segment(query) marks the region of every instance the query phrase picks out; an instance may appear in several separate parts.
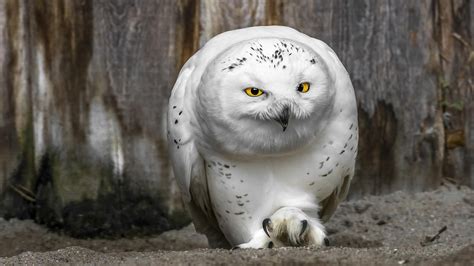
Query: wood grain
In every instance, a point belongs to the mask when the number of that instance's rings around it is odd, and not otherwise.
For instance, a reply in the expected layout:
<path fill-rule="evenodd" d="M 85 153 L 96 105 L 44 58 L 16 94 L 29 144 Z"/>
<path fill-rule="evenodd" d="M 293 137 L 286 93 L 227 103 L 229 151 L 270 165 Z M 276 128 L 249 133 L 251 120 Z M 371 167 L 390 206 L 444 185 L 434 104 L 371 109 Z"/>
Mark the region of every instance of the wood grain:
<path fill-rule="evenodd" d="M 265 0 L 233 0 L 229 1 L 209 0 L 200 0 L 200 15 L 201 31 L 199 43 L 201 46 L 212 37 L 225 31 L 246 27 L 264 25 L 266 24 L 267 5 Z"/>
<path fill-rule="evenodd" d="M 28 1 L 4 1 L 0 6 L 3 20 L 0 24 L 2 28 L 0 51 L 1 55 L 0 66 L 0 144 L 0 192 L 0 215 L 7 217 L 17 217 L 28 218 L 32 217 L 30 202 L 25 195 L 25 191 L 31 191 L 34 184 L 35 167 L 32 122 L 32 103 L 29 80 L 31 69 L 29 69 L 30 62 L 28 21 L 27 17 Z M 18 190 L 12 189 L 18 187 L 25 188 Z"/>
<path fill-rule="evenodd" d="M 437 5 L 439 11 L 436 17 L 436 22 L 438 25 L 438 41 L 440 44 L 440 68 L 439 70 L 440 82 L 439 86 L 441 90 L 443 100 L 440 107 L 442 109 L 446 131 L 446 153 L 444 158 L 443 171 L 444 176 L 449 177 L 451 181 L 461 184 L 469 185 L 473 185 L 474 170 L 473 166 L 474 150 L 473 133 L 474 135 L 472 120 L 474 112 L 473 106 L 474 96 L 473 64 L 469 54 L 474 54 L 471 35 L 469 28 L 469 1 L 450 1 L 438 0 Z"/>

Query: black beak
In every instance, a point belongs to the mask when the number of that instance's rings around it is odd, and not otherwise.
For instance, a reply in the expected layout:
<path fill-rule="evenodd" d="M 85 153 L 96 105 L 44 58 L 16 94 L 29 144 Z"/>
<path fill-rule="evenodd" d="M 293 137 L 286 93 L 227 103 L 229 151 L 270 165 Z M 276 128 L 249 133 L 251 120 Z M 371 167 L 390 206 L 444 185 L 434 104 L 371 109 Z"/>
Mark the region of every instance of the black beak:
<path fill-rule="evenodd" d="M 288 125 L 289 117 L 289 108 L 287 105 L 282 111 L 278 117 L 274 119 L 282 126 L 283 130 L 284 131 L 285 131 Z"/>

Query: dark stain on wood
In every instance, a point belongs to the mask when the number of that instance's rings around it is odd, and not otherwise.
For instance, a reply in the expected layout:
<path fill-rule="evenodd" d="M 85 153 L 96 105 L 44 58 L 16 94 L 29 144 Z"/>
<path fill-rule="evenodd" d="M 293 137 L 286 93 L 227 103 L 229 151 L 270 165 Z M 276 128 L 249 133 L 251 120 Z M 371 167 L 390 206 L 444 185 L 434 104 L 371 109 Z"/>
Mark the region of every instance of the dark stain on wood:
<path fill-rule="evenodd" d="M 474 121 L 473 117 L 474 109 L 474 94 L 472 88 L 474 69 L 472 62 L 472 40 L 474 25 L 472 1 L 459 1 L 437 0 L 433 5 L 435 32 L 435 38 L 438 45 L 438 52 L 439 62 L 437 70 L 438 78 L 438 89 L 440 97 L 441 110 L 443 114 L 445 135 L 445 154 L 443 154 L 443 176 L 450 176 L 459 184 L 474 186 L 474 168 L 471 163 L 474 159 Z"/>
<path fill-rule="evenodd" d="M 184 226 L 188 220 L 184 216 L 173 220 L 172 225 L 170 222 L 172 218 L 163 210 L 166 210 L 161 197 L 152 197 L 138 193 L 131 188 L 133 180 L 125 175 L 123 181 L 112 178 L 112 166 L 102 165 L 89 165 L 82 162 L 69 161 L 65 165 L 60 162 L 59 154 L 53 153 L 47 153 L 42 159 L 35 188 L 36 200 L 36 206 L 34 216 L 36 222 L 46 225 L 50 228 L 64 232 L 74 237 L 118 237 L 130 235 L 158 233 L 168 230 L 177 226 Z M 78 179 L 85 175 L 105 180 L 100 186 L 98 197 L 93 199 L 85 199 L 78 201 L 62 202 L 55 188 L 58 180 L 58 174 L 66 173 L 66 169 L 68 174 L 75 174 L 74 178 Z M 65 168 L 59 172 L 59 168 Z"/>
<path fill-rule="evenodd" d="M 31 191 L 35 181 L 35 169 L 33 133 L 31 91 L 28 77 L 29 73 L 30 56 L 28 46 L 30 35 L 28 31 L 29 23 L 27 17 L 28 1 L 5 1 L 0 8 L 5 8 L 5 14 L 7 18 L 5 28 L 6 34 L 4 51 L 0 46 L 0 53 L 5 52 L 5 65 L 0 67 L 5 67 L 1 74 L 7 73 L 4 77 L 5 84 L 0 84 L 0 105 L 1 109 L 0 120 L 3 120 L 3 125 L 0 125 L 0 180 L 4 185 L 6 191 L 0 191 L 0 215 L 6 217 L 32 218 L 34 213 L 34 207 L 21 191 Z M 24 123 L 16 124 L 17 119 Z M 23 90 L 25 90 L 24 94 L 20 96 Z"/>
<path fill-rule="evenodd" d="M 371 118 L 363 109 L 359 109 L 359 116 L 360 140 L 359 142 L 358 165 L 356 176 L 351 187 L 356 190 L 361 190 L 365 193 L 372 194 L 378 194 L 389 191 L 391 185 L 395 180 L 395 171 L 394 167 L 397 137 L 397 126 L 398 122 L 392 105 L 383 102 L 379 102 L 376 107 L 373 115 Z"/>
<path fill-rule="evenodd" d="M 283 16 L 282 17 L 283 10 L 283 6 L 284 4 L 282 0 L 269 0 L 265 1 L 265 5 L 266 3 L 265 9 L 266 17 L 265 15 L 266 21 L 266 25 L 278 25 L 282 24 L 282 20 Z"/>
<path fill-rule="evenodd" d="M 179 70 L 184 64 L 194 53 L 198 48 L 199 43 L 200 25 L 199 16 L 200 4 L 199 0 L 195 1 L 191 0 L 178 0 L 177 3 L 178 7 L 176 19 L 177 27 L 175 35 L 176 36 L 175 43 L 175 53 L 178 55 L 176 59 L 176 69 Z"/>
<path fill-rule="evenodd" d="M 85 106 L 87 108 L 89 101 L 86 96 L 87 72 L 92 55 L 93 33 L 93 8 L 92 0 L 69 1 L 53 0 L 39 0 L 31 2 L 31 11 L 29 15 L 32 20 L 33 32 L 31 45 L 35 45 L 33 49 L 37 52 L 36 56 L 42 56 L 37 53 L 43 51 L 45 66 L 44 73 L 51 82 L 53 93 L 53 103 L 59 111 L 59 116 L 64 116 L 63 121 L 69 121 L 71 128 L 71 132 L 75 137 L 76 141 L 85 139 L 85 131 L 82 114 Z"/>

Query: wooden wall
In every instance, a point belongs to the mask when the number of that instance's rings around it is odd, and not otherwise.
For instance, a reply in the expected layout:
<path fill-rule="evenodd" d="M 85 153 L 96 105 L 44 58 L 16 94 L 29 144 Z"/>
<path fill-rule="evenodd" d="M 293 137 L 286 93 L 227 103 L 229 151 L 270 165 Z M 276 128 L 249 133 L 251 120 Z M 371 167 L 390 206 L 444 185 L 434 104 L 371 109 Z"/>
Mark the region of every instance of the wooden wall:
<path fill-rule="evenodd" d="M 359 103 L 360 142 L 358 166 L 350 197 L 387 193 L 397 190 L 419 191 L 434 188 L 444 181 L 474 186 L 474 110 L 473 67 L 474 2 L 466 0 L 381 1 L 267 0 L 243 1 L 192 0 L 166 1 L 142 0 L 101 1 L 83 0 L 0 0 L 0 216 L 32 218 L 51 227 L 63 229 L 74 236 L 131 234 L 139 232 L 157 232 L 181 225 L 187 221 L 168 161 L 164 121 L 167 99 L 180 67 L 195 51 L 214 35 L 227 30 L 256 25 L 288 25 L 328 43 L 336 52 L 350 73 Z"/>

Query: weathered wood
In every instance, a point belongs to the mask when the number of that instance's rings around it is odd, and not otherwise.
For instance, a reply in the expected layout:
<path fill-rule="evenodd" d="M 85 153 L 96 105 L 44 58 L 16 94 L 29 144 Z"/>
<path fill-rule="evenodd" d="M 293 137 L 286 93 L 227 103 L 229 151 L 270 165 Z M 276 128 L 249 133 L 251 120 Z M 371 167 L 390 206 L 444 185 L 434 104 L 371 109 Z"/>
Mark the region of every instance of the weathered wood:
<path fill-rule="evenodd" d="M 180 30 L 178 17 L 192 13 L 195 8 L 191 1 L 169 2 L 144 1 L 68 1 L 57 0 L 25 2 L 14 7 L 15 1 L 9 2 L 15 12 L 24 12 L 23 18 L 29 25 L 17 26 L 11 30 L 29 32 L 24 48 L 29 55 L 28 61 L 8 65 L 8 71 L 24 68 L 32 72 L 27 75 L 32 100 L 31 117 L 18 111 L 6 113 L 5 130 L 27 128 L 31 143 L 12 146 L 20 159 L 20 163 L 10 158 L 5 159 L 13 166 L 1 166 L 9 171 L 1 177 L 2 182 L 26 189 L 35 202 L 26 200 L 19 189 L 3 189 L 6 199 L 12 197 L 16 201 L 3 202 L 2 216 L 18 216 L 18 206 L 24 206 L 37 221 L 51 226 L 64 228 L 73 234 L 81 236 L 139 231 L 162 231 L 186 222 L 180 197 L 171 175 L 167 157 L 166 132 L 164 125 L 166 103 L 180 64 L 183 46 L 175 41 L 189 40 L 186 32 Z M 31 162 L 31 174 L 12 174 L 8 167 L 20 167 L 24 160 Z M 2 140 L 15 144 L 14 134 L 2 134 Z M 12 124 L 15 120 L 28 119 L 25 128 Z M 26 90 L 14 84 L 5 92 Z M 9 49 L 8 55 L 19 57 L 21 51 Z M 19 36 L 9 36 L 12 42 L 23 41 Z M 196 47 L 192 45 L 187 51 L 188 56 Z M 23 147 L 28 149 L 28 156 L 21 153 Z M 12 16 L 6 22 L 14 23 L 16 18 Z M 14 78 L 22 78 L 19 72 Z M 3 154 L 14 154 L 6 150 Z M 16 102 L 7 98 L 8 103 Z"/>
<path fill-rule="evenodd" d="M 452 1 L 440 0 L 436 2 L 439 11 L 436 15 L 437 30 L 437 38 L 440 45 L 440 63 L 439 74 L 442 97 L 441 108 L 443 113 L 446 130 L 446 155 L 444 159 L 443 172 L 452 181 L 463 184 L 474 185 L 474 125 L 472 120 L 474 116 L 474 80 L 473 61 L 474 51 L 469 22 L 469 12 L 473 8 L 469 9 L 470 1 Z"/>
<path fill-rule="evenodd" d="M 146 231 L 162 231 L 187 221 L 167 158 L 165 115 L 167 100 L 178 71 L 187 59 L 211 37 L 221 32 L 247 26 L 277 24 L 288 25 L 328 43 L 336 52 L 350 73 L 359 103 L 360 137 L 359 159 L 350 197 L 386 193 L 400 189 L 412 191 L 424 190 L 439 185 L 443 177 L 474 186 L 474 120 L 473 57 L 474 4 L 467 0 L 382 1 L 371 0 L 349 1 L 234 0 L 230 1 L 202 0 L 159 1 L 147 0 L 94 1 L 89 0 L 7 0 L 0 3 L 0 59 L 0 216 L 31 218 L 80 236 Z"/>
<path fill-rule="evenodd" d="M 2 70 L 0 73 L 0 173 L 5 176 L 10 174 L 16 163 L 9 155 L 12 154 L 14 149 L 10 147 L 14 142 L 10 139 L 9 132 L 12 132 L 11 128 L 15 128 L 12 124 L 12 118 L 15 117 L 11 114 L 10 107 L 12 101 L 7 89 L 6 61 L 8 56 L 6 47 L 7 43 L 7 34 L 0 34 L 0 69 Z M 6 33 L 6 7 L 0 7 L 0 32 Z M 0 191 L 4 191 L 6 187 L 6 180 L 0 179 Z"/>
<path fill-rule="evenodd" d="M 34 176 L 34 151 L 32 121 L 31 94 L 29 84 L 30 66 L 29 39 L 29 22 L 27 17 L 28 7 L 28 1 L 3 1 L 1 7 L 1 17 L 6 20 L 1 21 L 0 51 L 1 55 L 0 65 L 1 69 L 0 74 L 0 182 L 1 191 L 0 215 L 8 217 L 12 216 L 26 218 L 31 218 L 31 203 L 34 199 L 29 193 L 33 184 L 32 180 Z M 6 206 L 17 206 L 9 212 L 5 212 Z"/>
<path fill-rule="evenodd" d="M 233 0 L 229 1 L 209 0 L 200 0 L 200 21 L 202 30 L 201 31 L 199 42 L 201 47 L 211 38 L 217 34 L 226 31 L 240 28 L 253 26 L 266 25 L 268 10 L 266 0 Z"/>
<path fill-rule="evenodd" d="M 474 62 L 473 57 L 473 53 L 472 49 L 474 46 L 474 4 L 471 0 L 469 3 L 469 8 L 470 28 L 469 32 L 470 38 L 466 38 L 470 40 L 471 50 L 468 55 L 468 58 L 471 58 L 470 63 L 470 82 L 470 87 L 465 95 L 468 95 L 467 99 L 466 110 L 465 108 L 466 116 L 466 126 L 465 124 L 466 131 L 466 135 L 465 133 L 467 143 L 466 147 L 468 147 L 469 151 L 465 159 L 467 162 L 467 168 L 470 175 L 470 181 L 471 187 L 474 187 L 474 114 L 474 93 L 472 77 L 474 77 L 474 68 L 472 65 Z"/>

